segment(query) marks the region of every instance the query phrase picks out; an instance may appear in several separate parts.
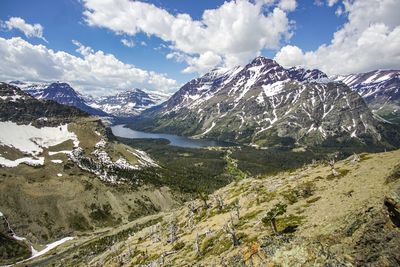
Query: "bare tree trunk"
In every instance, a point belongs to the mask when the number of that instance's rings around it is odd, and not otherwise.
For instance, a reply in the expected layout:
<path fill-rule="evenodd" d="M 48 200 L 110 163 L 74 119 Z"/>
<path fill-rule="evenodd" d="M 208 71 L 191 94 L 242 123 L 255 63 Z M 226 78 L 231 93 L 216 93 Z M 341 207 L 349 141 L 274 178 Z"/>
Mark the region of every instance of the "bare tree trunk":
<path fill-rule="evenodd" d="M 194 245 L 194 249 L 196 256 L 199 256 L 200 254 L 200 245 L 198 233 L 197 232 L 195 241 Z"/>
<path fill-rule="evenodd" d="M 276 225 L 276 221 L 274 217 L 272 220 L 271 218 L 270 224 L 271 222 L 271 227 L 275 235 L 276 234 L 278 233 Z"/>
<path fill-rule="evenodd" d="M 233 246 L 235 246 L 235 247 L 239 245 L 239 241 L 237 237 L 236 232 L 232 225 L 229 223 L 224 226 L 224 228 L 225 232 L 229 234 L 231 238 Z"/>

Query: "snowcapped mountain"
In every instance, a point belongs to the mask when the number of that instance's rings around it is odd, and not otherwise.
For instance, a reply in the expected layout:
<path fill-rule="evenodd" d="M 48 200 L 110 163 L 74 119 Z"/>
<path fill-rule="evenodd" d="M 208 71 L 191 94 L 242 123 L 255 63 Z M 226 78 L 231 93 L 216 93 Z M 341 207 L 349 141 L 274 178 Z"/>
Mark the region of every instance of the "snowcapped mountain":
<path fill-rule="evenodd" d="M 94 97 L 82 95 L 73 89 L 69 84 L 61 82 L 49 83 L 41 83 L 29 82 L 13 81 L 8 84 L 17 86 L 37 99 L 44 99 L 53 100 L 62 104 L 76 107 L 86 112 L 91 115 L 106 117 L 112 116 L 122 118 L 126 118 L 138 115 L 145 110 L 149 108 L 160 104 L 168 99 L 169 95 L 157 92 L 148 92 L 138 89 L 129 90 L 113 95 L 97 97 Z"/>
<path fill-rule="evenodd" d="M 97 98 L 89 98 L 88 103 L 91 107 L 102 110 L 107 113 L 111 114 L 117 117 L 128 117 L 135 116 L 139 114 L 145 110 L 156 105 L 160 104 L 168 99 L 168 95 L 159 93 L 151 92 L 146 92 L 137 88 L 132 90 L 126 91 L 113 95 L 105 96 Z"/>
<path fill-rule="evenodd" d="M 377 114 L 392 122 L 400 122 L 400 70 L 377 70 L 366 73 L 354 74 L 343 76 L 338 76 L 332 77 L 333 80 L 343 82 L 361 95 L 373 111 Z"/>
<path fill-rule="evenodd" d="M 142 118 L 131 127 L 139 129 L 174 133 L 205 138 L 213 138 L 243 143 L 265 146 L 290 143 L 319 144 L 331 139 L 338 140 L 350 139 L 363 142 L 367 139 L 379 144 L 385 138 L 381 128 L 382 123 L 375 118 L 361 97 L 344 84 L 331 82 L 325 74 L 317 70 L 307 70 L 299 68 L 286 69 L 274 61 L 263 57 L 257 57 L 248 65 L 231 69 L 216 69 L 187 83 L 166 102 L 153 110 L 144 112 Z"/>
<path fill-rule="evenodd" d="M 41 99 L 52 100 L 64 105 L 72 106 L 77 108 L 91 115 L 100 116 L 110 116 L 106 112 L 92 107 L 87 104 L 83 96 L 74 90 L 69 84 L 61 82 L 47 83 L 27 83 L 18 81 L 14 81 L 9 84 L 17 86 L 23 90 L 37 99 Z"/>
<path fill-rule="evenodd" d="M 38 100 L 22 90 L 18 87 L 4 83 L 0 83 L 0 121 L 10 121 L 23 124 L 44 125 L 51 125 L 70 122 L 72 120 L 78 117 L 82 117 L 87 116 L 87 114 L 74 107 L 62 105 L 54 101 Z"/>

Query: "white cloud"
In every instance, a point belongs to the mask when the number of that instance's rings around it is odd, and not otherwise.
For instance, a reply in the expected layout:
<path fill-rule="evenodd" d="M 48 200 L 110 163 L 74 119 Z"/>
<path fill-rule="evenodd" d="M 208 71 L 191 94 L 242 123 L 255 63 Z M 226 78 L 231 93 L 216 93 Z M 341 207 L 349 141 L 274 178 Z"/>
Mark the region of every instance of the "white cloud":
<path fill-rule="evenodd" d="M 132 36 L 140 32 L 156 36 L 171 44 L 173 51 L 178 51 L 185 54 L 189 67 L 184 70 L 185 72 L 194 71 L 201 71 L 219 64 L 231 66 L 244 63 L 259 53 L 263 49 L 274 49 L 279 47 L 282 39 L 287 39 L 291 37 L 291 24 L 287 16 L 287 12 L 294 10 L 296 6 L 296 0 L 258 0 L 254 1 L 246 0 L 227 1 L 216 9 L 205 10 L 200 20 L 194 20 L 187 14 L 180 14 L 174 15 L 163 9 L 151 4 L 138 1 L 120 0 L 83 0 L 85 8 L 84 16 L 88 25 L 107 28 L 119 34 L 123 33 Z"/>
<path fill-rule="evenodd" d="M 99 95 L 108 93 L 112 93 L 122 89 L 131 89 L 136 87 L 145 89 L 169 92 L 178 87 L 177 83 L 174 79 L 170 79 L 165 75 L 140 69 L 130 64 L 123 63 L 111 54 L 107 54 L 102 51 L 95 51 L 89 47 L 85 47 L 77 41 L 73 41 L 80 56 L 75 56 L 62 51 L 54 51 L 42 45 L 33 45 L 26 41 L 20 38 L 5 39 L 0 37 L 0 53 L 2 56 L 0 63 L 0 80 L 8 80 L 13 79 L 37 81 L 51 81 L 58 80 L 68 82 L 81 91 L 95 95 Z"/>
<path fill-rule="evenodd" d="M 279 6 L 282 10 L 293 11 L 296 9 L 297 5 L 296 0 L 281 0 L 279 4 Z"/>
<path fill-rule="evenodd" d="M 400 10 L 400 1 L 396 0 L 343 0 L 344 12 L 348 17 L 348 21 L 342 28 L 335 32 L 330 44 L 321 45 L 316 51 L 302 52 L 299 47 L 287 46 L 283 47 L 276 55 L 275 59 L 284 66 L 304 65 L 310 68 L 318 68 L 330 74 L 344 74 L 360 72 L 364 72 L 376 69 L 380 69 L 400 68 L 400 16 L 398 16 L 398 10 Z"/>
<path fill-rule="evenodd" d="M 130 47 L 128 48 L 132 48 L 136 45 L 135 44 L 132 40 L 122 39 L 121 38 L 121 43 L 125 46 Z"/>
<path fill-rule="evenodd" d="M 43 36 L 43 29 L 42 25 L 38 24 L 29 24 L 25 22 L 25 20 L 19 17 L 11 17 L 10 19 L 2 23 L 2 27 L 8 30 L 17 29 L 24 33 L 25 36 L 29 38 L 34 37 L 39 38 L 47 42 L 47 41 Z"/>
<path fill-rule="evenodd" d="M 221 63 L 222 59 L 220 56 L 210 51 L 206 51 L 208 52 L 203 53 L 198 57 L 193 57 L 187 60 L 189 64 L 189 66 L 183 70 L 183 73 L 191 73 L 195 72 L 200 73 L 204 73 Z"/>
<path fill-rule="evenodd" d="M 327 2 L 328 6 L 332 7 L 333 6 L 339 1 L 337 0 L 327 0 Z"/>

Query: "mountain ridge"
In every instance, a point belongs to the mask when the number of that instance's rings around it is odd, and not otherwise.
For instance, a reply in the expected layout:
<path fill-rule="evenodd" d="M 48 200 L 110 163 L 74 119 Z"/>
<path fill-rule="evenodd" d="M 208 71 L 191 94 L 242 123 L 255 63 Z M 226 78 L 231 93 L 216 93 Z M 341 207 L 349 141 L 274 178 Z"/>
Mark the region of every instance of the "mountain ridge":
<path fill-rule="evenodd" d="M 338 76 L 331 76 L 332 79 L 338 82 L 342 82 L 349 86 L 353 90 L 359 93 L 364 98 L 366 102 L 373 111 L 373 112 L 394 123 L 400 123 L 400 70 L 376 70 L 371 72 Z"/>
<path fill-rule="evenodd" d="M 173 133 L 197 137 L 212 138 L 260 146 L 267 146 L 285 143 L 301 143 L 307 145 L 322 143 L 331 139 L 342 141 L 354 139 L 363 142 L 367 140 L 377 144 L 388 141 L 386 136 L 382 135 L 382 121 L 378 121 L 369 110 L 363 99 L 346 85 L 334 82 L 325 74 L 318 70 L 307 70 L 300 68 L 294 68 L 286 69 L 273 60 L 262 57 L 257 57 L 250 63 L 242 67 L 236 67 L 232 69 L 215 70 L 200 77 L 190 81 L 183 86 L 166 102 L 153 110 L 145 111 L 138 120 L 129 126 L 141 130 Z"/>

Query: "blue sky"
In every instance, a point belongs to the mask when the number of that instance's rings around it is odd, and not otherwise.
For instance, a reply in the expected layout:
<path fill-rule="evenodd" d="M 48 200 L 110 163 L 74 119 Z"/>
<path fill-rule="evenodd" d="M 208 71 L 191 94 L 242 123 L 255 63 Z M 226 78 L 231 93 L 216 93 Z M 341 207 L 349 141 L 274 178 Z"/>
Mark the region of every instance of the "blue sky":
<path fill-rule="evenodd" d="M 317 54 L 320 46 L 324 44 L 330 47 L 334 33 L 341 30 L 345 24 L 350 24 L 347 14 L 355 11 L 347 7 L 349 12 L 337 15 L 338 9 L 346 9 L 341 1 L 325 1 L 305 0 L 301 1 L 289 0 L 285 1 L 295 3 L 295 8 L 281 8 L 289 23 L 284 25 L 283 18 L 276 22 L 283 25 L 279 33 L 271 33 L 271 38 L 267 29 L 259 28 L 266 31 L 267 38 L 276 40 L 269 42 L 268 40 L 260 47 L 247 46 L 240 41 L 236 40 L 247 49 L 245 57 L 237 51 L 224 53 L 223 49 L 204 48 L 200 45 L 197 49 L 185 48 L 185 44 L 191 44 L 189 40 L 180 41 L 187 37 L 181 35 L 177 37 L 170 30 L 166 29 L 168 37 L 164 37 L 163 29 L 153 29 L 144 23 L 149 23 L 148 19 L 143 21 L 143 25 L 136 25 L 139 29 L 134 33 L 130 32 L 129 25 L 124 28 L 120 25 L 104 22 L 96 22 L 96 17 L 108 12 L 99 5 L 100 0 L 39 0 L 35 1 L 27 0 L 1 0 L 0 5 L 0 19 L 3 24 L 13 17 L 22 18 L 28 25 L 40 24 L 44 30 L 42 34 L 45 39 L 26 36 L 22 30 L 17 27 L 2 27 L 0 37 L 7 40 L 18 36 L 31 45 L 43 45 L 48 49 L 55 51 L 63 51 L 78 58 L 84 56 L 77 50 L 78 46 L 71 41 L 76 40 L 84 47 L 90 47 L 94 53 L 101 50 L 106 54 L 110 54 L 123 63 L 133 65 L 138 69 L 165 75 L 169 79 L 176 81 L 176 85 L 171 84 L 167 91 L 182 84 L 215 66 L 230 66 L 237 63 L 242 64 L 259 54 L 272 58 L 277 57 L 278 61 L 284 65 L 297 64 L 312 67 L 318 67 L 323 64 L 314 61 L 312 56 L 306 56 L 306 50 Z M 215 0 L 189 1 L 175 0 L 151 0 L 144 3 L 153 4 L 161 12 L 173 17 L 183 13 L 190 16 L 190 22 L 202 21 L 202 17 L 205 10 L 219 10 L 225 1 Z M 268 17 L 275 8 L 281 7 L 279 1 L 263 6 L 264 17 Z M 127 21 L 134 16 L 123 10 L 115 16 L 127 16 Z M 134 43 L 134 47 L 127 47 L 121 43 L 121 39 L 125 39 Z M 93 7 L 97 9 L 89 17 L 83 13 Z M 205 64 L 195 60 L 203 55 L 207 59 Z M 88 82 L 88 88 L 95 92 L 98 85 L 92 85 Z M 75 82 L 85 91 L 85 82 Z M 143 5 L 144 12 L 151 10 L 149 5 Z M 125 84 L 121 82 L 118 87 L 131 86 L 135 84 Z M 287 52 L 291 55 L 292 49 L 296 56 L 287 57 Z M 193 43 L 208 42 L 210 40 L 200 40 Z M 128 0 L 114 0 L 127 4 Z M 206 35 L 208 39 L 213 39 L 215 35 Z M 171 56 L 167 60 L 167 55 L 175 52 L 175 56 Z M 369 66 L 358 68 L 366 71 Z M 214 17 L 227 15 L 216 13 Z M 325 71 L 331 70 L 332 66 L 327 66 Z M 391 26 L 393 30 L 397 27 L 396 23 Z M 234 50 L 234 45 L 226 44 Z M 112 18 L 113 14 L 104 14 Z M 111 2 L 109 10 L 114 6 Z M 33 80 L 41 80 L 39 76 Z M 32 79 L 28 74 L 26 79 Z M 254 4 L 257 0 L 249 2 Z M 242 29 L 243 34 L 248 34 Z M 231 33 L 226 32 L 227 37 Z M 243 35 L 243 39 L 249 38 Z M 22 73 L 20 77 L 25 78 Z M 238 13 L 243 12 L 238 9 Z M 42 79 L 47 80 L 52 77 Z"/>

